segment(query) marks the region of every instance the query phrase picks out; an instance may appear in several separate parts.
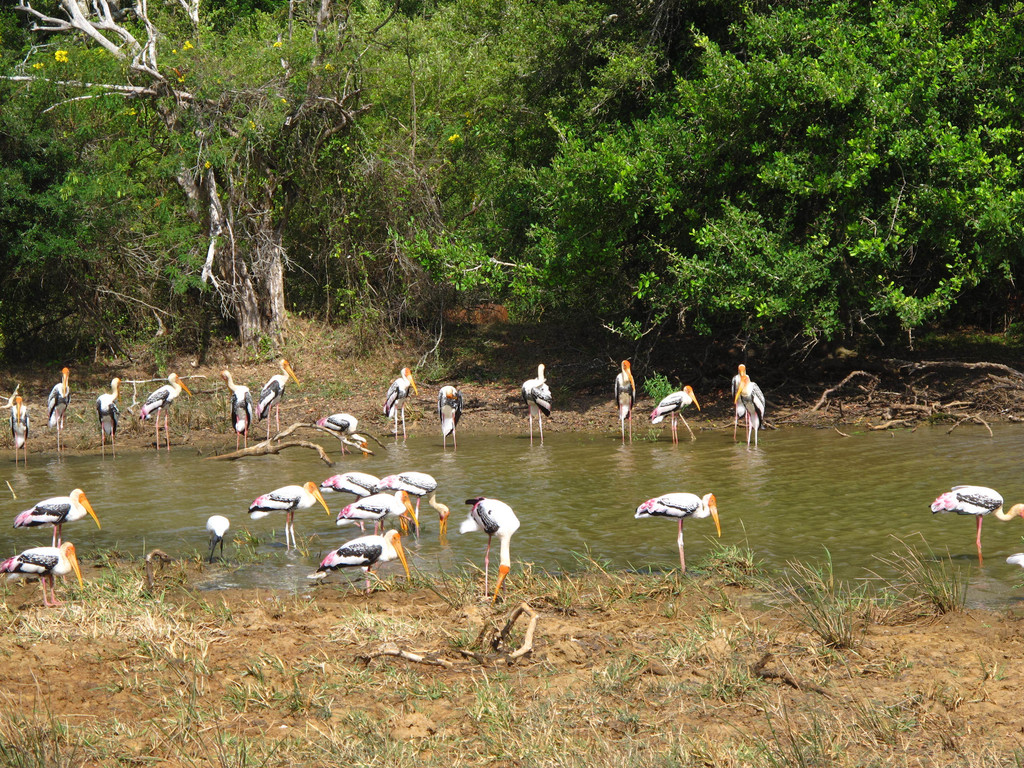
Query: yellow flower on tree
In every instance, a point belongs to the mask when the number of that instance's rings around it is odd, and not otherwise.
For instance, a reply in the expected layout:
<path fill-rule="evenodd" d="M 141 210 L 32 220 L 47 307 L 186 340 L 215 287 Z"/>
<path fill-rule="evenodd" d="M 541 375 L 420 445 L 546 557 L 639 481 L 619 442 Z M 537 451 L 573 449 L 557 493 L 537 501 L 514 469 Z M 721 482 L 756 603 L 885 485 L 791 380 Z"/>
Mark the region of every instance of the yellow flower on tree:
<path fill-rule="evenodd" d="M 61 49 L 54 52 L 54 57 L 57 62 L 65 63 L 69 61 L 68 51 Z"/>
<path fill-rule="evenodd" d="M 273 43 L 273 47 L 278 48 L 282 47 L 283 44 L 282 41 L 277 41 Z"/>
<path fill-rule="evenodd" d="M 461 137 L 458 133 L 456 133 L 452 135 L 448 138 L 449 143 L 450 142 L 454 142 L 459 141 Z"/>
<path fill-rule="evenodd" d="M 45 65 L 41 62 L 37 62 L 32 65 L 34 69 L 40 69 L 44 68 Z"/>
<path fill-rule="evenodd" d="M 184 44 L 182 46 L 182 50 L 190 50 L 194 47 L 191 43 L 190 41 L 186 40 Z"/>

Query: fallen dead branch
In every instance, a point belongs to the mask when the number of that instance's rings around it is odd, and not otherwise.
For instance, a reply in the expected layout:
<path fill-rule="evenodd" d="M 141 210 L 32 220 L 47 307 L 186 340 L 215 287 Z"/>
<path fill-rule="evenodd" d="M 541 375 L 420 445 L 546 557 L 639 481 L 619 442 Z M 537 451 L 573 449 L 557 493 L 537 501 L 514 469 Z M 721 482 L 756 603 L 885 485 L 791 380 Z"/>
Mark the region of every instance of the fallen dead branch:
<path fill-rule="evenodd" d="M 155 586 L 155 577 L 154 570 L 157 564 L 162 571 L 163 565 L 173 561 L 171 557 L 163 551 L 159 549 L 155 549 L 145 556 L 145 569 L 147 585 L 150 590 Z"/>
<path fill-rule="evenodd" d="M 971 421 L 983 425 L 988 431 L 990 437 L 994 437 L 991 427 L 985 420 L 978 416 L 971 414 L 959 420 L 947 431 L 947 435 L 950 434 L 963 423 L 967 421 Z"/>
<path fill-rule="evenodd" d="M 891 419 L 881 424 L 873 425 L 866 423 L 867 429 L 875 431 L 886 430 L 896 426 L 905 427 L 910 427 L 912 426 L 911 422 L 905 419 Z"/>
<path fill-rule="evenodd" d="M 319 431 L 321 429 L 314 424 L 300 422 L 291 425 L 280 432 L 275 436 L 258 444 L 229 453 L 206 457 L 210 459 L 219 460 L 235 460 L 250 456 L 256 456 L 275 455 L 288 448 L 295 447 L 302 447 L 316 451 L 323 462 L 328 466 L 334 466 L 333 462 L 323 447 L 318 444 L 303 440 L 282 440 L 300 428 L 311 428 Z M 360 448 L 366 452 L 372 454 L 369 449 Z M 360 447 L 355 443 L 347 443 L 355 447 Z"/>
<path fill-rule="evenodd" d="M 812 412 L 819 410 L 831 394 L 837 391 L 847 384 L 851 379 L 857 376 L 865 376 L 871 379 L 877 384 L 879 380 L 877 376 L 868 372 L 860 370 L 856 370 L 847 375 L 841 382 L 834 387 L 826 389 L 816 403 L 811 409 Z"/>
<path fill-rule="evenodd" d="M 779 680 L 784 683 L 797 690 L 807 690 L 815 692 L 827 697 L 831 696 L 828 691 L 820 687 L 813 684 L 800 682 L 786 672 L 766 668 L 767 663 L 772 657 L 772 653 L 765 653 L 758 662 L 751 666 L 751 672 L 757 677 L 768 680 Z"/>
<path fill-rule="evenodd" d="M 931 368 L 955 368 L 969 370 L 990 369 L 1003 372 L 1019 379 L 1024 378 L 1024 374 L 1017 370 L 1003 364 L 988 362 L 930 361 L 916 361 L 892 360 L 898 367 L 910 372 Z"/>
<path fill-rule="evenodd" d="M 367 663 L 373 659 L 385 656 L 391 656 L 400 658 L 417 663 L 439 666 L 451 669 L 455 665 L 447 660 L 439 657 L 434 654 L 419 654 L 400 649 L 396 644 L 386 644 L 380 648 L 377 652 L 361 655 L 357 658 Z"/>

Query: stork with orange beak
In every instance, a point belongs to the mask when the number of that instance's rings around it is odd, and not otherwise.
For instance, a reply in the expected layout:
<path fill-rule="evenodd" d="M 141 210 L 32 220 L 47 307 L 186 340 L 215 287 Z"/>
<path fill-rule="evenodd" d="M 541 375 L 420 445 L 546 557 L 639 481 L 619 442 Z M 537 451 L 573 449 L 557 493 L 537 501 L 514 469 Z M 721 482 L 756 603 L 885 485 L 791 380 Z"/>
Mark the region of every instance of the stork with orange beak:
<path fill-rule="evenodd" d="M 626 360 L 621 362 L 621 371 L 616 377 L 614 387 L 615 402 L 618 409 L 620 421 L 620 431 L 623 445 L 625 442 L 625 421 L 629 419 L 629 432 L 630 442 L 632 442 L 632 410 L 636 392 L 634 380 L 631 371 L 631 363 Z"/>
<path fill-rule="evenodd" d="M 686 385 L 682 390 L 672 393 L 661 400 L 651 415 L 651 424 L 657 424 L 664 420 L 666 415 L 671 415 L 671 431 L 674 443 L 678 444 L 677 418 L 681 420 L 691 436 L 691 440 L 695 440 L 695 436 L 682 414 L 682 409 L 691 404 L 695 405 L 699 411 L 700 407 L 693 390 L 691 386 Z"/>
<path fill-rule="evenodd" d="M 55 576 L 63 576 L 73 571 L 78 579 L 80 586 L 84 586 L 74 546 L 71 542 L 65 542 L 58 547 L 38 547 L 29 549 L 0 563 L 0 573 L 8 573 L 10 578 L 33 575 L 39 576 L 43 592 L 44 606 L 51 607 L 62 604 L 56 597 L 54 587 Z M 46 588 L 47 582 L 50 586 L 50 593 L 54 599 L 50 602 Z"/>
<path fill-rule="evenodd" d="M 19 449 L 22 449 L 23 461 L 27 466 L 27 439 L 29 435 L 29 420 L 28 409 L 20 395 L 15 395 L 10 406 L 10 422 L 15 450 L 15 462 L 17 466 Z"/>
<path fill-rule="evenodd" d="M 744 372 L 739 374 L 740 378 L 739 386 L 734 394 L 734 403 L 742 406 L 745 413 L 747 432 L 747 446 L 749 447 L 751 432 L 754 434 L 755 448 L 758 444 L 757 433 L 762 425 L 765 409 L 765 398 L 759 386 L 751 381 L 748 375 Z"/>
<path fill-rule="evenodd" d="M 379 533 L 385 520 L 391 518 L 400 520 L 404 532 L 406 528 L 406 520 L 410 517 L 418 528 L 418 517 L 406 490 L 397 490 L 394 495 L 380 492 L 359 499 L 341 509 L 337 516 L 336 522 L 339 526 L 354 522 L 362 526 L 366 522 L 373 522 L 375 526 L 375 533 Z"/>
<path fill-rule="evenodd" d="M 636 508 L 635 519 L 658 517 L 678 519 L 678 545 L 682 572 L 686 571 L 683 536 L 683 521 L 688 518 L 701 518 L 712 517 L 718 534 L 721 537 L 721 531 L 715 495 L 710 493 L 701 497 L 691 493 L 670 493 L 647 500 Z"/>
<path fill-rule="evenodd" d="M 69 369 L 65 366 L 62 370 L 62 378 L 50 391 L 47 402 L 49 427 L 57 429 L 57 448 L 58 452 L 62 450 L 62 444 L 61 440 L 65 414 L 70 399 L 69 376 Z"/>
<path fill-rule="evenodd" d="M 409 395 L 410 388 L 414 394 L 418 395 L 418 390 L 410 368 L 404 367 L 399 377 L 392 382 L 387 392 L 384 407 L 384 415 L 390 419 L 394 418 L 394 426 L 393 430 L 397 440 L 399 411 L 401 416 L 403 439 L 406 439 L 406 433 L 404 409 L 404 404 Z"/>
<path fill-rule="evenodd" d="M 368 535 L 351 540 L 326 556 L 322 561 L 317 571 L 307 578 L 319 580 L 325 578 L 330 571 L 342 568 L 360 567 L 366 574 L 366 591 L 368 595 L 371 591 L 370 577 L 375 575 L 372 570 L 374 566 L 399 558 L 402 564 L 408 580 L 410 574 L 406 558 L 400 541 L 401 537 L 397 530 L 391 530 L 382 535 Z"/>
<path fill-rule="evenodd" d="M 286 359 L 282 359 L 280 365 L 282 373 L 271 377 L 260 391 L 257 406 L 257 415 L 259 420 L 267 419 L 267 440 L 270 440 L 270 425 L 269 418 L 271 406 L 275 409 L 275 414 L 277 431 L 280 432 L 279 404 L 282 398 L 289 376 L 297 386 L 301 386 L 290 365 Z"/>
<path fill-rule="evenodd" d="M 247 436 L 249 427 L 255 419 L 255 409 L 250 389 L 246 385 L 236 384 L 230 371 L 225 369 L 221 371 L 221 377 L 231 392 L 230 408 L 229 412 L 233 428 L 236 433 L 236 450 L 238 450 L 240 440 L 244 437 L 244 447 L 247 447 Z"/>
<path fill-rule="evenodd" d="M 101 449 L 104 455 L 106 438 L 109 434 L 113 451 L 115 451 L 114 442 L 118 425 L 119 411 L 116 401 L 118 400 L 120 379 L 116 377 L 111 380 L 111 392 L 101 394 L 96 401 L 96 406 L 101 434 Z"/>
<path fill-rule="evenodd" d="M 101 527 L 98 518 L 84 492 L 76 488 L 67 496 L 50 497 L 39 502 L 33 507 L 18 514 L 14 521 L 13 528 L 24 528 L 48 525 L 53 525 L 53 535 L 52 546 L 57 547 L 61 544 L 61 532 L 63 524 L 79 520 L 88 515 L 92 517 L 100 529 Z"/>
<path fill-rule="evenodd" d="M 251 519 L 260 519 L 267 516 L 272 512 L 286 512 L 285 531 L 286 549 L 291 549 L 296 543 L 294 528 L 294 514 L 296 510 L 309 508 L 319 501 L 329 516 L 331 513 L 315 482 L 307 482 L 303 485 L 291 485 L 280 488 L 258 497 L 249 506 L 249 514 Z"/>
<path fill-rule="evenodd" d="M 140 420 L 147 420 L 155 411 L 156 415 L 156 447 L 159 451 L 160 415 L 164 410 L 164 428 L 167 450 L 170 451 L 169 422 L 169 406 L 184 390 L 187 394 L 193 395 L 184 382 L 176 373 L 170 373 L 167 378 L 168 382 L 151 393 L 140 410 Z"/>
<path fill-rule="evenodd" d="M 488 543 L 485 552 L 484 570 L 485 574 L 485 584 L 484 595 L 488 594 L 489 553 L 492 537 L 498 535 L 500 542 L 500 554 L 499 575 L 492 602 L 496 602 L 501 586 L 510 570 L 510 537 L 520 528 L 520 522 L 510 506 L 499 500 L 481 497 L 466 500 L 466 504 L 471 506 L 469 517 L 460 525 L 460 534 L 475 531 L 484 531 L 488 536 Z"/>

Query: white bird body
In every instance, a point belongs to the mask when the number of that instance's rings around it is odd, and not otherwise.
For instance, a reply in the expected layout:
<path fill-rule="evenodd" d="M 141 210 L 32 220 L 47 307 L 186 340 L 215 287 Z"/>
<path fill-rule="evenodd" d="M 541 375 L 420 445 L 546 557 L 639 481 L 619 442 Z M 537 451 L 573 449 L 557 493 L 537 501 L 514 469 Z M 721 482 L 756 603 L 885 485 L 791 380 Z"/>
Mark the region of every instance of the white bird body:
<path fill-rule="evenodd" d="M 69 369 L 65 366 L 62 370 L 62 378 L 50 391 L 47 401 L 48 423 L 50 427 L 57 429 L 57 443 L 58 451 L 61 451 L 61 434 L 64 427 L 65 414 L 70 400 Z"/>
<path fill-rule="evenodd" d="M 355 471 L 352 471 L 332 476 L 321 482 L 319 487 L 322 492 L 335 492 L 348 493 L 360 497 L 368 496 L 379 492 L 380 478 L 371 474 Z"/>
<path fill-rule="evenodd" d="M 58 547 L 38 547 L 29 549 L 0 563 L 0 573 L 8 573 L 10 578 L 36 575 L 40 577 L 45 606 L 49 607 L 61 604 L 56 598 L 53 585 L 55 576 L 62 576 L 74 571 L 81 587 L 83 583 L 73 543 L 65 542 Z M 49 601 L 46 588 L 48 582 L 53 601 Z"/>
<path fill-rule="evenodd" d="M 303 485 L 291 485 L 282 487 L 256 498 L 249 506 L 249 514 L 251 519 L 260 519 L 267 516 L 272 512 L 284 512 L 286 516 L 285 529 L 286 549 L 296 544 L 293 519 L 296 510 L 309 508 L 319 502 L 330 516 L 330 510 L 315 483 L 308 482 Z"/>
<path fill-rule="evenodd" d="M 28 407 L 25 405 L 21 396 L 16 396 L 13 403 L 10 406 L 10 422 L 15 450 L 16 465 L 19 449 L 23 449 L 23 459 L 27 465 L 27 449 L 26 445 L 29 434 L 29 421 Z"/>
<path fill-rule="evenodd" d="M 447 384 L 440 389 L 438 397 L 438 414 L 441 424 L 441 429 L 444 443 L 443 447 L 446 448 L 446 439 L 449 434 L 453 437 L 453 444 L 457 450 L 457 442 L 455 436 L 455 430 L 461 418 L 463 406 L 463 400 L 461 392 L 455 387 Z"/>
<path fill-rule="evenodd" d="M 45 499 L 15 516 L 13 528 L 26 528 L 47 525 L 53 526 L 53 546 L 58 547 L 61 543 L 61 529 L 63 524 L 80 520 L 87 515 L 91 515 L 100 529 L 100 521 L 82 489 L 75 489 L 67 496 L 58 496 Z"/>
<path fill-rule="evenodd" d="M 691 385 L 686 385 L 682 390 L 674 392 L 662 399 L 651 414 L 651 425 L 663 422 L 665 416 L 671 416 L 671 431 L 674 443 L 678 443 L 677 424 L 677 419 L 681 420 L 694 440 L 695 436 L 681 413 L 684 408 L 692 404 L 696 406 L 699 412 L 700 407 Z"/>
<path fill-rule="evenodd" d="M 322 579 L 333 569 L 360 567 L 367 575 L 366 588 L 370 592 L 370 577 L 374 566 L 397 559 L 401 561 L 407 577 L 411 576 L 400 540 L 400 533 L 395 530 L 391 530 L 382 535 L 367 535 L 351 540 L 326 556 L 315 573 L 310 575 L 310 579 Z"/>
<path fill-rule="evenodd" d="M 267 419 L 267 440 L 270 436 L 270 426 L 269 417 L 271 407 L 275 409 L 277 431 L 280 432 L 279 406 L 289 377 L 294 380 L 297 386 L 301 386 L 288 361 L 283 358 L 280 364 L 282 372 L 271 377 L 260 391 L 257 406 L 257 415 L 259 420 Z"/>
<path fill-rule="evenodd" d="M 614 385 L 614 397 L 620 421 L 620 431 L 623 444 L 625 443 L 625 422 L 628 418 L 630 442 L 632 442 L 632 409 L 634 404 L 636 391 L 635 384 L 631 371 L 631 365 L 628 360 L 621 363 L 621 371 L 616 377 Z"/>
<path fill-rule="evenodd" d="M 164 411 L 164 428 L 167 450 L 170 450 L 169 424 L 169 407 L 183 390 L 191 396 L 192 393 L 176 373 L 169 373 L 168 378 L 168 383 L 158 388 L 148 396 L 140 411 L 140 420 L 147 420 L 152 414 L 156 413 L 156 446 L 159 451 L 160 412 Z"/>
<path fill-rule="evenodd" d="M 688 518 L 713 518 L 719 537 L 721 533 L 716 497 L 712 494 L 706 494 L 702 497 L 692 493 L 675 492 L 648 499 L 636 508 L 635 519 L 659 517 L 669 518 L 678 520 L 678 544 L 682 572 L 686 571 L 683 538 L 683 521 Z"/>
<path fill-rule="evenodd" d="M 469 515 L 460 526 L 460 534 L 476 531 L 482 531 L 488 535 L 488 543 L 485 552 L 485 596 L 488 592 L 489 551 L 493 535 L 499 536 L 500 552 L 499 577 L 492 602 L 495 602 L 503 582 L 510 570 L 510 537 L 520 528 L 520 522 L 510 506 L 499 500 L 482 497 L 466 500 L 466 505 L 472 505 Z"/>
<path fill-rule="evenodd" d="M 1024 567 L 1024 553 L 1016 553 L 1016 554 L 1009 556 L 1006 561 L 1008 564 L 1017 565 Z"/>
<path fill-rule="evenodd" d="M 746 410 L 741 399 L 736 396 L 742 384 L 742 376 L 746 374 L 746 366 L 743 364 L 738 364 L 737 373 L 732 379 L 731 386 L 731 395 L 734 401 L 734 442 L 736 437 L 739 419 L 746 417 Z"/>
<path fill-rule="evenodd" d="M 734 403 L 742 406 L 746 420 L 747 430 L 747 445 L 749 446 L 751 431 L 754 435 L 755 447 L 758 443 L 757 433 L 761 428 L 764 416 L 766 403 L 763 393 L 757 384 L 751 381 L 746 372 L 738 374 L 741 378 L 734 394 Z"/>
<path fill-rule="evenodd" d="M 220 515 L 213 515 L 208 518 L 206 525 L 206 529 L 210 536 L 210 547 L 209 562 L 213 563 L 215 549 L 218 543 L 220 544 L 222 560 L 223 554 L 224 538 L 230 526 L 230 522 L 227 517 Z"/>
<path fill-rule="evenodd" d="M 533 441 L 533 420 L 535 416 L 538 420 L 540 441 L 543 445 L 543 416 L 550 416 L 552 401 L 552 395 L 545 377 L 545 365 L 539 363 L 537 377 L 523 382 L 521 391 L 523 400 L 527 404 L 529 413 L 531 445 Z"/>
<path fill-rule="evenodd" d="M 353 522 L 361 523 L 368 522 L 373 522 L 378 529 L 386 519 L 394 519 L 403 520 L 406 515 L 416 521 L 416 513 L 407 492 L 403 490 L 397 490 L 393 495 L 388 493 L 377 493 L 358 499 L 342 508 L 337 516 L 336 524 L 340 526 Z"/>
<path fill-rule="evenodd" d="M 118 426 L 119 410 L 116 402 L 118 398 L 120 379 L 115 377 L 111 382 L 111 392 L 101 394 L 96 401 L 96 406 L 101 434 L 101 447 L 105 454 L 105 441 L 107 436 L 111 437 L 112 450 L 114 446 L 114 440 Z"/>
<path fill-rule="evenodd" d="M 404 405 L 411 389 L 414 394 L 418 395 L 418 390 L 410 368 L 405 367 L 398 378 L 394 380 L 387 391 L 384 406 L 384 415 L 390 419 L 394 419 L 393 431 L 397 439 L 399 412 L 401 416 L 403 440 L 406 436 Z"/>
<path fill-rule="evenodd" d="M 232 393 L 229 414 L 233 428 L 236 433 L 236 450 L 238 449 L 240 437 L 244 437 L 244 446 L 247 447 L 247 438 L 248 428 L 256 419 L 255 408 L 251 392 L 248 386 L 235 383 L 232 374 L 227 370 L 221 370 L 221 376 Z"/>
<path fill-rule="evenodd" d="M 402 490 L 417 498 L 415 509 L 418 521 L 420 499 L 429 494 L 428 504 L 439 513 L 440 533 L 444 535 L 450 510 L 447 506 L 436 501 L 436 490 L 439 483 L 430 475 L 422 472 L 408 471 L 383 477 L 379 482 L 379 489 Z"/>
<path fill-rule="evenodd" d="M 347 413 L 336 413 L 316 420 L 316 425 L 332 433 L 339 439 L 342 454 L 345 455 L 345 444 L 361 449 L 365 453 L 369 453 L 366 447 L 367 442 L 364 437 L 356 433 L 358 426 L 358 421 L 355 416 Z"/>
<path fill-rule="evenodd" d="M 1003 521 L 1008 521 L 1017 516 L 1024 517 L 1024 504 L 1013 505 L 1007 513 L 1003 509 L 1004 502 L 1001 494 L 991 488 L 973 485 L 955 486 L 948 492 L 942 494 L 931 503 L 930 508 L 933 514 L 954 512 L 959 515 L 968 515 L 977 517 L 977 529 L 976 544 L 980 563 L 982 561 L 981 532 L 984 516 L 991 514 Z"/>

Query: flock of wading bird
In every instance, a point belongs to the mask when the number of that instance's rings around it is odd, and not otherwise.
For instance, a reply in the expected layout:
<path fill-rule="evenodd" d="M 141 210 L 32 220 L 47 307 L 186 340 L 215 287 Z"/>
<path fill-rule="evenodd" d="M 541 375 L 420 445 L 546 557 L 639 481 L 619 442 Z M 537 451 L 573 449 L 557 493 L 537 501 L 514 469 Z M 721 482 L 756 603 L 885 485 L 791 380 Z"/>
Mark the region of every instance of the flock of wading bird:
<path fill-rule="evenodd" d="M 450 509 L 436 500 L 437 481 L 427 473 L 412 471 L 380 477 L 354 470 L 327 478 L 324 482 L 284 486 L 256 498 L 247 509 L 252 520 L 283 512 L 286 550 L 295 545 L 294 513 L 320 504 L 331 515 L 323 493 L 347 493 L 357 498 L 339 511 L 336 524 L 374 525 L 374 533 L 350 540 L 327 555 L 309 578 L 319 580 L 338 568 L 362 568 L 369 593 L 374 567 L 398 558 L 409 577 L 409 568 L 400 539 L 411 523 L 418 537 L 420 499 L 426 497 L 439 516 L 439 532 L 443 541 Z M 0 574 L 40 577 L 44 606 L 58 606 L 53 579 L 73 572 L 83 586 L 74 545 L 61 539 L 62 525 L 91 516 L 99 527 L 99 518 L 81 488 L 65 496 L 49 497 L 15 516 L 14 528 L 53 526 L 52 546 L 34 547 L 0 563 Z M 230 416 L 238 447 L 254 421 L 266 420 L 269 441 L 271 408 L 280 433 L 279 407 L 288 379 L 300 383 L 287 360 L 280 361 L 281 372 L 268 379 L 255 402 L 248 387 L 236 383 L 227 369 L 220 374 L 231 393 Z M 489 596 L 489 553 L 493 537 L 497 535 L 501 548 L 494 602 L 510 569 L 510 539 L 521 525 L 513 509 L 503 501 L 483 496 L 466 500 L 471 509 L 459 532 L 483 531 L 488 537 L 484 558 L 484 596 Z M 682 525 L 687 518 L 711 518 L 722 535 L 715 495 L 674 492 L 649 499 L 636 507 L 635 518 L 662 517 L 677 520 L 681 571 L 686 570 Z M 957 486 L 931 503 L 932 513 L 949 512 L 977 517 L 977 551 L 981 563 L 981 530 L 983 518 L 992 512 L 1001 521 L 1024 515 L 1024 504 L 1017 504 L 1004 513 L 1002 495 L 983 486 Z M 732 381 L 735 438 L 740 419 L 747 429 L 747 447 L 753 435 L 755 449 L 765 413 L 765 397 L 741 363 Z M 169 451 L 169 407 L 182 391 L 192 394 L 182 379 L 172 372 L 165 383 L 149 395 L 138 412 L 141 421 L 156 415 L 156 449 L 160 449 L 160 416 L 163 412 L 166 446 Z M 406 366 L 387 390 L 383 412 L 393 422 L 392 433 L 406 438 L 405 405 L 411 394 L 419 395 L 412 371 Z M 551 416 L 552 396 L 541 363 L 536 376 L 522 383 L 522 397 L 528 409 L 531 446 L 535 416 L 543 445 L 543 416 Z M 632 412 L 637 392 L 629 361 L 623 361 L 614 382 L 614 402 L 619 414 L 621 442 L 632 441 Z M 689 405 L 701 408 L 690 385 L 663 398 L 650 415 L 652 425 L 671 417 L 672 442 L 678 443 L 677 419 L 695 438 L 681 411 Z M 463 397 L 457 387 L 445 384 L 438 392 L 437 409 L 445 451 L 450 435 L 457 450 L 455 431 L 463 413 Z M 111 392 L 102 394 L 95 400 L 103 455 L 109 438 L 113 454 L 119 418 L 119 378 L 111 380 Z M 346 445 L 368 452 L 366 438 L 357 432 L 358 420 L 349 413 L 333 413 L 315 423 L 339 438 L 343 455 Z M 64 367 L 60 381 L 50 391 L 47 402 L 48 425 L 57 430 L 57 452 L 62 450 L 61 433 L 70 399 L 69 369 Z M 29 432 L 28 407 L 16 390 L 8 400 L 17 466 L 19 449 L 24 451 Z M 218 543 L 221 549 L 231 521 L 221 514 L 207 520 L 212 564 Z M 1024 552 L 1007 558 L 1007 562 L 1024 566 Z M 396 520 L 402 529 L 383 530 L 387 520 Z"/>

